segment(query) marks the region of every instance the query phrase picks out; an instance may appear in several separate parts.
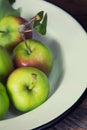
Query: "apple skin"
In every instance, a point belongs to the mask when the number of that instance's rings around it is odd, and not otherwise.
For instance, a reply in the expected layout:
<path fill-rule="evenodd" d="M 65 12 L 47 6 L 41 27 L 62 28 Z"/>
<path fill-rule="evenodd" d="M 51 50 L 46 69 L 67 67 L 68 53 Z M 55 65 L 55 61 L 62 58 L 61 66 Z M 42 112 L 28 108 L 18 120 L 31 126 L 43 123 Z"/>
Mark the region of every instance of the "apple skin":
<path fill-rule="evenodd" d="M 7 16 L 3 18 L 2 18 L 0 22 L 0 31 L 4 31 L 4 33 L 0 32 L 0 45 L 5 47 L 6 49 L 11 51 L 17 44 L 23 40 L 23 38 L 20 32 L 18 31 L 19 25 L 23 24 L 27 21 L 23 18 L 18 16 Z M 32 37 L 32 33 L 31 32 L 29 33 L 25 33 L 25 38 L 28 39 L 26 38 L 31 38 Z M 31 29 L 31 27 L 28 28 Z"/>
<path fill-rule="evenodd" d="M 0 81 L 4 83 L 5 83 L 6 79 L 11 72 L 12 72 L 14 68 L 12 60 L 6 49 L 4 47 L 0 46 Z"/>
<path fill-rule="evenodd" d="M 15 65 L 15 67 L 21 67 L 25 66 L 38 68 L 39 69 L 45 73 L 45 74 L 49 75 L 50 71 L 51 72 L 53 65 L 53 55 L 51 51 L 47 46 L 40 42 L 32 39 L 28 39 L 27 41 L 26 39 L 27 48 L 24 41 L 17 45 L 15 49 L 14 47 L 13 54 L 13 61 Z M 29 51 L 31 52 L 28 52 Z"/>
<path fill-rule="evenodd" d="M 8 111 L 9 107 L 9 98 L 7 94 L 5 86 L 0 82 L 0 120 L 4 119 L 4 118 Z"/>
<path fill-rule="evenodd" d="M 10 97 L 14 106 L 15 106 L 17 110 L 24 112 L 30 111 L 31 110 L 37 107 L 47 100 L 49 93 L 50 88 L 49 83 L 47 76 L 43 72 L 38 69 L 31 67 L 23 67 L 19 68 L 13 71 L 9 77 L 7 81 L 7 90 Z"/>

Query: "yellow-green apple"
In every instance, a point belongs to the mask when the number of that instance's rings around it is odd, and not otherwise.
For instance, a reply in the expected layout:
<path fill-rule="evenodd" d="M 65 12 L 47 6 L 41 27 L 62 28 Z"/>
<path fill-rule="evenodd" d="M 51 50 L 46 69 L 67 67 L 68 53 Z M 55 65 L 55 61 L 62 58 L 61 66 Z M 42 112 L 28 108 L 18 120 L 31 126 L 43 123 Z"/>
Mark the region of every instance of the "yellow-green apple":
<path fill-rule="evenodd" d="M 38 68 L 39 69 L 48 75 L 52 69 L 53 63 L 53 56 L 52 52 L 47 46 L 40 42 L 32 39 L 28 39 L 28 40 L 22 42 L 15 47 L 13 51 L 13 61 L 16 67 L 21 67 L 25 66 Z"/>
<path fill-rule="evenodd" d="M 0 22 L 0 45 L 1 45 L 8 49 L 8 50 L 12 50 L 17 44 L 23 40 L 23 38 L 19 30 L 20 25 L 24 26 L 22 25 L 25 24 L 26 20 L 24 18 L 17 16 L 7 16 L 3 18 L 2 18 Z M 32 33 L 30 32 L 31 33 L 26 32 L 25 34 L 24 32 L 25 39 L 30 38 L 32 37 Z M 29 25 L 27 28 L 28 30 L 32 28 L 30 26 Z"/>
<path fill-rule="evenodd" d="M 48 79 L 45 73 L 44 73 L 38 69 L 31 67 L 20 67 L 22 68 L 18 68 L 13 71 L 8 78 L 7 83 L 7 90 L 10 97 L 12 101 L 14 106 L 15 106 L 17 110 L 24 112 L 26 112 L 31 110 L 37 107 L 47 100 L 49 93 L 50 87 Z"/>
<path fill-rule="evenodd" d="M 7 94 L 5 86 L 0 82 L 0 120 L 4 119 L 4 117 L 7 113 L 9 108 L 9 98 Z"/>
<path fill-rule="evenodd" d="M 7 77 L 8 77 L 8 76 L 13 70 L 14 69 L 12 60 L 6 49 L 4 47 L 0 46 L 0 80 L 1 82 L 5 82 Z"/>

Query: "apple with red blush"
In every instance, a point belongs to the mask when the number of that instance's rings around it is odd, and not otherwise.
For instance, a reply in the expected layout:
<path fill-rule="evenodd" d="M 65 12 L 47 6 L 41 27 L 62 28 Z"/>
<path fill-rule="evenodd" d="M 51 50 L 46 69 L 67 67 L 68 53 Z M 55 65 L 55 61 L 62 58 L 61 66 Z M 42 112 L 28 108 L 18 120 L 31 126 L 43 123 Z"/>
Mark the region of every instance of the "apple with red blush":
<path fill-rule="evenodd" d="M 29 39 L 27 40 L 22 42 L 15 47 L 13 51 L 13 60 L 15 67 L 26 67 L 24 66 L 30 67 L 34 67 L 39 69 L 45 73 L 45 74 L 49 75 L 50 71 L 51 72 L 53 65 L 53 54 L 49 47 L 48 47 L 43 43 L 39 41 L 31 39 L 31 40 Z"/>

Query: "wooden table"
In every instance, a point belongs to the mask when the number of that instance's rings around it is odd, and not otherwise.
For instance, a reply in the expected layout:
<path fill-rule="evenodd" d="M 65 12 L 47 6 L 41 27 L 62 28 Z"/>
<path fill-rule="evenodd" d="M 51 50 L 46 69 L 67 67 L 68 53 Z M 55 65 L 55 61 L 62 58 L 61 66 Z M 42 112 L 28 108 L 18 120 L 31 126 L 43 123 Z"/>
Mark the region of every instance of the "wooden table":
<path fill-rule="evenodd" d="M 44 129 L 47 130 L 87 130 L 87 90 L 86 90 L 83 96 L 85 98 L 82 100 L 80 100 L 80 105 L 78 101 L 78 105 L 62 119 L 60 121 L 56 119 L 55 121 L 52 122 L 54 123 L 50 122 L 52 123 L 51 126 L 47 125 L 50 127 Z M 87 0 L 47 0 L 47 1 L 52 3 L 60 7 L 65 10 L 73 16 L 83 27 L 87 32 Z"/>

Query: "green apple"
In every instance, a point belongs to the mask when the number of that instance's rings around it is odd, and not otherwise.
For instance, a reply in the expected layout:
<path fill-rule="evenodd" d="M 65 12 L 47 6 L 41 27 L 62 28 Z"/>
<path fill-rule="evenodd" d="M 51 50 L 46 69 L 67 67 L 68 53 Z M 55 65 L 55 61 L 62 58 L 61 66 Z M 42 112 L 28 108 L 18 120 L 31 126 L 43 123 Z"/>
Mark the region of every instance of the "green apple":
<path fill-rule="evenodd" d="M 53 56 L 52 52 L 47 46 L 40 42 L 32 39 L 28 39 L 28 40 L 22 42 L 15 47 L 17 48 L 14 48 L 13 53 L 13 60 L 16 67 L 21 67 L 25 66 L 38 68 L 39 69 L 48 75 L 52 69 L 53 65 Z"/>
<path fill-rule="evenodd" d="M 6 90 L 5 86 L 0 82 L 0 120 L 4 118 L 4 117 L 7 113 L 9 108 L 9 100 Z"/>
<path fill-rule="evenodd" d="M 25 112 L 29 111 L 37 107 L 47 100 L 49 93 L 50 88 L 49 83 L 47 76 L 43 72 L 38 69 L 31 67 L 22 67 L 20 68 L 19 68 L 13 71 L 9 77 L 7 81 L 7 90 L 10 97 L 12 101 L 14 106 L 20 111 Z"/>
<path fill-rule="evenodd" d="M 19 31 L 20 24 L 21 25 L 23 24 L 27 21 L 23 18 L 18 16 L 7 16 L 3 18 L 2 18 L 0 22 L 0 45 L 1 45 L 8 49 L 8 50 L 12 50 L 17 44 L 23 40 L 23 38 L 20 32 Z M 31 38 L 31 33 L 25 33 L 25 38 Z M 29 26 L 28 28 L 30 28 Z"/>
<path fill-rule="evenodd" d="M 7 77 L 8 77 L 8 76 L 13 70 L 14 69 L 12 60 L 6 49 L 4 47 L 0 46 L 0 80 L 1 82 L 5 82 Z"/>

